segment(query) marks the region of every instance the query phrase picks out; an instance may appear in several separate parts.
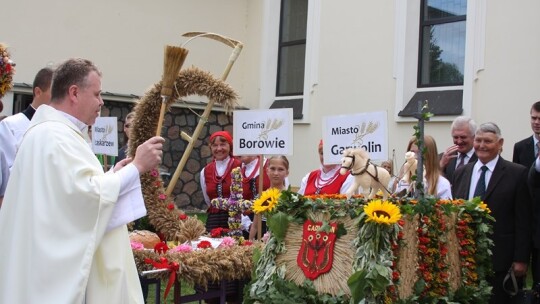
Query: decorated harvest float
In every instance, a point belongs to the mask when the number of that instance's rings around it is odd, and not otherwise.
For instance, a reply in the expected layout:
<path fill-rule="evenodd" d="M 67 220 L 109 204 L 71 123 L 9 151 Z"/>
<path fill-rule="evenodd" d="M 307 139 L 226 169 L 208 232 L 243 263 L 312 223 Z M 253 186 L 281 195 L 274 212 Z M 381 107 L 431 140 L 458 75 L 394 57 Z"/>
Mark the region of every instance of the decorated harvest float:
<path fill-rule="evenodd" d="M 208 235 L 201 221 L 177 209 L 171 196 L 172 189 L 209 113 L 214 102 L 230 110 L 234 105 L 237 95 L 224 81 L 242 46 L 240 42 L 211 33 L 186 33 L 187 37 L 207 37 L 233 47 L 231 60 L 220 80 L 208 73 L 195 68 L 179 71 L 188 50 L 182 48 L 166 47 L 164 79 L 148 90 L 136 106 L 128 155 L 133 156 L 137 146 L 156 134 L 160 134 L 163 116 L 175 100 L 191 94 L 207 96 L 210 100 L 192 137 L 182 133 L 182 137 L 190 143 L 167 190 L 157 170 L 144 174 L 141 178 L 149 222 L 157 231 L 161 238 L 143 231 L 133 231 L 132 236 L 133 252 L 139 272 L 151 277 L 160 278 L 167 284 L 165 296 L 180 279 L 185 282 L 204 286 L 225 280 L 247 279 L 252 281 L 245 288 L 244 303 L 486 303 L 491 291 L 484 278 L 490 273 L 491 217 L 485 204 L 478 200 L 438 200 L 431 198 L 395 198 L 384 193 L 380 196 L 347 196 L 338 195 L 305 197 L 290 191 L 267 190 L 254 202 L 243 200 L 238 169 L 234 171 L 230 198 L 211 201 L 213 206 L 230 212 L 229 229 L 214 230 Z M 249 210 L 265 215 L 270 232 L 265 241 L 244 241 L 238 234 L 240 214 Z M 174 61 L 175 68 L 171 68 L 170 61 Z M 179 291 L 175 290 L 175 303 Z"/>

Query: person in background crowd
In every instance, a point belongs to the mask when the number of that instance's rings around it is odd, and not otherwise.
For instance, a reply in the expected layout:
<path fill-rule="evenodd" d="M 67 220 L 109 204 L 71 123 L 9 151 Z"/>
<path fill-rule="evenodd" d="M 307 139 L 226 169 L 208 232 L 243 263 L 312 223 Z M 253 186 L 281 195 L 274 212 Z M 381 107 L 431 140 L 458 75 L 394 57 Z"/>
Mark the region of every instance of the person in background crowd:
<path fill-rule="evenodd" d="M 348 189 L 350 188 L 354 181 L 354 177 L 348 172 L 344 175 L 340 174 L 340 164 L 334 164 L 328 165 L 324 164 L 323 149 L 322 139 L 319 143 L 318 150 L 321 167 L 313 171 L 312 171 L 303 177 L 298 193 L 304 195 L 329 194 L 345 194 Z"/>
<path fill-rule="evenodd" d="M 123 130 L 124 132 L 124 146 L 121 147 L 118 152 L 118 155 L 115 160 L 115 164 L 126 158 L 127 154 L 127 150 L 130 137 L 130 129 L 132 125 L 133 118 L 135 113 L 133 112 L 129 112 L 131 113 L 128 113 L 125 119 Z"/>
<path fill-rule="evenodd" d="M 136 155 L 132 162 L 125 160 L 106 173 L 85 141 L 83 133 L 88 125 L 92 125 L 100 113 L 103 102 L 101 95 L 101 73 L 91 61 L 77 58 L 64 61 L 54 72 L 51 94 L 51 106 L 43 105 L 37 109 L 15 159 L 0 216 L 0 241 L 7 250 L 3 251 L 0 265 L 0 303 L 143 303 L 142 294 L 132 251 L 130 245 L 126 224 L 146 214 L 139 175 L 154 169 L 161 161 L 164 138 L 153 137 L 138 147 Z"/>
<path fill-rule="evenodd" d="M 534 164 L 540 152 L 540 100 L 531 106 L 530 113 L 530 123 L 533 134 L 530 136 L 514 144 L 513 151 L 513 162 L 529 168 Z M 532 242 L 533 242 L 531 262 L 531 269 L 533 281 L 533 286 L 536 286 L 540 281 L 540 227 L 537 226 L 540 224 L 540 191 L 536 191 L 537 187 L 532 187 L 533 211 Z"/>
<path fill-rule="evenodd" d="M 398 178 L 394 175 L 393 168 L 393 162 L 390 160 L 386 160 L 381 163 L 381 167 L 385 168 L 390 174 L 391 176 L 390 180 L 387 186 L 389 193 L 393 193 L 394 191 L 394 186 L 396 183 L 396 179 Z"/>
<path fill-rule="evenodd" d="M 440 172 L 437 148 L 436 143 L 433 137 L 429 135 L 425 135 L 424 138 L 425 151 L 423 164 L 425 169 L 424 172 L 424 185 L 426 194 L 432 196 L 443 199 L 452 199 L 451 187 L 450 183 Z M 412 192 L 413 185 L 403 181 L 403 175 L 400 175 L 395 192 L 399 193 L 406 189 L 408 193 Z M 415 152 L 417 159 L 421 157 L 417 144 L 417 139 L 414 137 L 409 140 L 407 151 Z M 409 176 L 408 181 L 412 180 Z"/>
<path fill-rule="evenodd" d="M 0 121 L 0 138 L 2 139 L 0 147 L 0 154 L 4 154 L 5 162 L 0 170 L 0 174 L 2 174 L 2 179 L 7 183 L 17 150 L 21 143 L 23 136 L 28 128 L 31 120 L 35 112 L 41 105 L 49 103 L 51 98 L 51 83 L 53 72 L 53 70 L 49 68 L 42 68 L 35 76 L 33 84 L 33 101 L 27 108 L 20 113 L 8 117 Z M 0 187 L 0 205 L 4 193 Z M 8 167 L 8 170 L 3 169 L 4 165 Z"/>
<path fill-rule="evenodd" d="M 278 156 L 273 156 L 267 160 L 266 173 L 270 179 L 270 183 L 269 188 L 275 188 L 280 190 L 284 190 L 288 188 L 288 182 L 287 178 L 289 174 L 289 161 L 285 156 L 282 155 Z M 253 224 L 252 223 L 249 234 L 249 239 L 253 239 L 257 236 L 258 229 L 257 225 Z M 265 234 L 267 230 L 266 222 L 266 218 L 263 217 L 262 220 L 261 231 L 261 235 Z"/>
<path fill-rule="evenodd" d="M 460 116 L 455 118 L 451 126 L 451 137 L 452 135 L 454 145 L 447 148 L 440 156 L 439 165 L 443 174 L 448 180 L 452 180 L 454 172 L 456 169 L 470 162 L 474 162 L 477 158 L 473 146 L 474 138 L 476 130 L 476 123 L 470 117 Z"/>
<path fill-rule="evenodd" d="M 243 198 L 247 200 L 252 200 L 259 196 L 259 186 L 260 181 L 259 176 L 260 170 L 259 157 L 255 155 L 244 155 L 240 157 L 242 164 L 242 178 Z M 250 227 L 254 218 L 254 214 L 251 212 L 246 215 L 242 215 L 242 227 L 245 240 L 249 238 Z M 270 181 L 266 172 L 267 160 L 264 158 L 263 171 L 263 180 L 262 191 L 266 190 L 270 185 Z"/>
<path fill-rule="evenodd" d="M 210 137 L 209 142 L 213 160 L 202 169 L 200 175 L 200 180 L 201 188 L 205 201 L 208 206 L 207 211 L 208 215 L 206 223 L 206 228 L 208 232 L 215 228 L 228 228 L 228 219 L 229 215 L 227 210 L 221 210 L 210 205 L 211 200 L 215 198 L 230 198 L 231 174 L 232 169 L 241 166 L 241 161 L 232 156 L 233 139 L 229 132 L 225 131 L 216 131 Z M 241 295 L 239 292 L 239 281 L 229 281 L 225 283 L 226 285 L 227 303 L 241 302 Z M 218 284 L 209 284 L 208 290 L 214 290 L 220 288 Z M 201 286 L 195 286 L 196 292 L 201 293 L 206 290 Z M 206 300 L 207 303 L 218 303 L 216 299 Z"/>
<path fill-rule="evenodd" d="M 467 199 L 478 197 L 487 204 L 494 218 L 492 239 L 494 243 L 492 250 L 492 259 L 494 274 L 488 280 L 493 289 L 489 303 L 494 304 L 498 303 L 503 304 L 511 303 L 510 297 L 503 288 L 503 281 L 510 268 L 514 271 L 520 285 L 524 284 L 523 279 L 527 272 L 527 265 L 530 259 L 531 235 L 531 198 L 527 182 L 528 168 L 505 160 L 498 154 L 504 142 L 499 128 L 496 124 L 491 122 L 480 125 L 476 132 L 474 140 L 474 147 L 478 160 L 470 163 L 455 171 L 452 187 L 454 198 Z"/>

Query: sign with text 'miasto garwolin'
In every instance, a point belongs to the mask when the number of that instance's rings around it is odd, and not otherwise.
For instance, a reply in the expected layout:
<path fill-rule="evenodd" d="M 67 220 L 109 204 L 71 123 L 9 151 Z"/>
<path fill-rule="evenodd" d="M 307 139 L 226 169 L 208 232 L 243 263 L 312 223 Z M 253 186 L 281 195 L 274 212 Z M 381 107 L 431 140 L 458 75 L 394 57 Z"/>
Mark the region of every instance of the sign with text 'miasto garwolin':
<path fill-rule="evenodd" d="M 370 155 L 371 160 L 386 160 L 388 156 L 387 112 L 383 111 L 377 112 L 360 113 L 349 115 L 329 116 L 323 118 L 323 151 L 325 164 L 336 164 L 341 163 L 342 154 L 345 149 L 350 148 L 364 148 Z"/>
<path fill-rule="evenodd" d="M 233 111 L 233 151 L 235 155 L 292 155 L 293 151 L 293 114 L 292 109 L 249 110 Z"/>

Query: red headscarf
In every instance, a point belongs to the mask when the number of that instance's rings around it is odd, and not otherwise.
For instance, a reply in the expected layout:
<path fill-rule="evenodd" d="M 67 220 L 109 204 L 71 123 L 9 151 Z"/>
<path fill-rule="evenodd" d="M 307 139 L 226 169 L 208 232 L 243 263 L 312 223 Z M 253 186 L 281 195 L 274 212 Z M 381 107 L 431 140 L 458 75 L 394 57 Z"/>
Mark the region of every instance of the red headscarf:
<path fill-rule="evenodd" d="M 234 155 L 232 153 L 233 143 L 233 139 L 230 133 L 229 132 L 224 130 L 225 131 L 219 131 L 215 132 L 211 135 L 209 140 L 211 144 L 213 142 L 215 138 L 219 136 L 223 138 L 229 143 L 230 147 L 230 155 Z"/>

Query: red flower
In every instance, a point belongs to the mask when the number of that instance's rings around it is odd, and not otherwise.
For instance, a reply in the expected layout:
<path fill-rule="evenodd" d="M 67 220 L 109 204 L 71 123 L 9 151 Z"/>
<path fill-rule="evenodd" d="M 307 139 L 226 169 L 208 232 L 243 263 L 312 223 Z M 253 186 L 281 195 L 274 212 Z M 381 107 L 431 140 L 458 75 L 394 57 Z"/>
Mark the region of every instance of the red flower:
<path fill-rule="evenodd" d="M 171 203 L 167 205 L 167 209 L 172 210 L 174 209 L 174 205 L 175 204 Z"/>
<path fill-rule="evenodd" d="M 161 200 L 165 200 L 167 197 L 167 195 L 165 194 L 159 194 L 158 198 Z"/>
<path fill-rule="evenodd" d="M 397 281 L 400 277 L 400 276 L 399 272 L 395 271 L 392 273 L 392 279 L 393 281 Z"/>
<path fill-rule="evenodd" d="M 179 217 L 180 220 L 185 220 L 189 217 L 185 214 L 180 214 Z"/>
<path fill-rule="evenodd" d="M 167 242 L 160 242 L 156 244 L 154 248 L 154 252 L 159 253 L 166 253 L 169 249 L 169 248 L 166 243 Z"/>
<path fill-rule="evenodd" d="M 253 244 L 253 242 L 248 240 L 245 241 L 240 245 L 245 246 L 249 246 Z"/>
<path fill-rule="evenodd" d="M 210 248 L 212 247 L 211 243 L 208 241 L 204 240 L 200 242 L 197 246 L 197 248 L 205 249 Z"/>
<path fill-rule="evenodd" d="M 221 237 L 221 236 L 223 232 L 223 228 L 219 227 L 217 228 L 215 228 L 210 231 L 210 234 L 212 238 L 216 238 Z"/>

